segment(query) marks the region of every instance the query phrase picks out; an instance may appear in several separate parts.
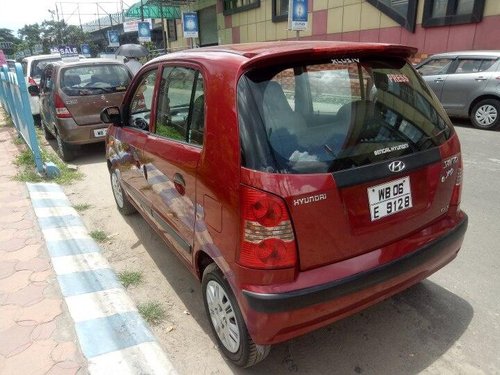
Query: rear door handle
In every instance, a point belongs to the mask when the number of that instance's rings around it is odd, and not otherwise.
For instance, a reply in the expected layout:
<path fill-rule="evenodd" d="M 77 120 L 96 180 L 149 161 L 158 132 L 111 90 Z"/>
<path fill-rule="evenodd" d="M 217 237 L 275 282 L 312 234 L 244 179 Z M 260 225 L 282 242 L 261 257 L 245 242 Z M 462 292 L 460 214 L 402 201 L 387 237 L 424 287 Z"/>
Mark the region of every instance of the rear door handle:
<path fill-rule="evenodd" d="M 436 81 L 434 82 L 439 83 L 444 81 L 444 79 L 440 78 L 438 78 L 434 80 Z"/>
<path fill-rule="evenodd" d="M 483 77 L 478 77 L 474 79 L 477 81 L 484 81 L 488 79 L 484 77 Z"/>

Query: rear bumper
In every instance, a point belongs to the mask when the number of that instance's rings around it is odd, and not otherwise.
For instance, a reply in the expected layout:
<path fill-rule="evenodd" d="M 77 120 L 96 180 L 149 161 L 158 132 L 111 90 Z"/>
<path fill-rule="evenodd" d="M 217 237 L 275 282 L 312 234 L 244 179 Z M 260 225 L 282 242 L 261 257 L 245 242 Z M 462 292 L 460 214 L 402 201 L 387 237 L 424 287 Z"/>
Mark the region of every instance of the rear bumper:
<path fill-rule="evenodd" d="M 467 216 L 463 213 L 460 221 L 451 229 L 425 245 L 397 259 L 376 267 L 339 279 L 305 288 L 277 293 L 265 293 L 242 289 L 244 309 L 250 334 L 257 344 L 274 344 L 308 332 L 352 314 L 401 291 L 427 277 L 451 261 L 457 254 L 461 246 L 468 222 Z"/>
<path fill-rule="evenodd" d="M 105 136 L 96 136 L 93 130 L 107 129 L 107 125 L 102 123 L 86 125 L 77 125 L 73 119 L 57 119 L 57 126 L 62 140 L 67 143 L 76 145 L 103 142 L 105 141 Z"/>

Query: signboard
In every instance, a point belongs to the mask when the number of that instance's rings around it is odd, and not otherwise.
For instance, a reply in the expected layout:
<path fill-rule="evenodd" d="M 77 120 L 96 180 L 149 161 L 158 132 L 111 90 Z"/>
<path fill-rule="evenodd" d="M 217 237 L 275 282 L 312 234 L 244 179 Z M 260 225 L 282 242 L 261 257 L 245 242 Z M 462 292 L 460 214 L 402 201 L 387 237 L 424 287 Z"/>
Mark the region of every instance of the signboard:
<path fill-rule="evenodd" d="M 89 57 L 91 56 L 91 52 L 90 47 L 88 44 L 81 44 L 81 52 L 85 57 Z"/>
<path fill-rule="evenodd" d="M 150 24 L 147 22 L 138 22 L 138 41 L 141 42 L 150 42 L 151 40 L 151 35 Z"/>
<path fill-rule="evenodd" d="M 119 40 L 119 34 L 117 30 L 108 30 L 107 34 L 108 38 L 108 46 L 111 47 L 117 47 L 120 45 Z"/>
<path fill-rule="evenodd" d="M 13 43 L 11 42 L 2 42 L 4 41 L 0 42 L 0 49 L 12 49 L 13 47 Z"/>
<path fill-rule="evenodd" d="M 37 54 L 41 54 L 43 51 L 43 45 L 41 44 L 35 44 L 33 48 L 34 48 L 34 53 Z"/>
<path fill-rule="evenodd" d="M 182 14 L 183 26 L 183 32 L 184 38 L 198 38 L 198 17 L 196 12 L 185 12 Z"/>
<path fill-rule="evenodd" d="M 130 32 L 138 32 L 138 23 L 142 21 L 134 20 L 132 21 L 127 21 L 123 23 L 123 29 L 125 33 Z M 144 22 L 148 22 L 150 30 L 152 29 L 152 19 L 150 18 L 148 19 L 144 19 Z"/>
<path fill-rule="evenodd" d="M 288 20 L 289 24 L 289 29 L 296 31 L 306 30 L 308 25 L 308 0 L 289 0 L 289 8 L 288 12 L 289 18 Z"/>

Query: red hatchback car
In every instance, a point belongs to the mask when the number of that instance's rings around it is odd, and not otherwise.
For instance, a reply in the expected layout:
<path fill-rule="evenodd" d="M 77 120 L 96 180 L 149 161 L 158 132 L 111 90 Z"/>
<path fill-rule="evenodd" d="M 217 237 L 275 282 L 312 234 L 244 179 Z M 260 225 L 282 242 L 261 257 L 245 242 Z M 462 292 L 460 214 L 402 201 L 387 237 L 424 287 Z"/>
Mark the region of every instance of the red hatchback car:
<path fill-rule="evenodd" d="M 458 254 L 467 226 L 467 216 L 460 208 L 462 181 L 462 161 L 458 136 L 434 94 L 407 60 L 416 50 L 405 46 L 332 42 L 283 42 L 218 46 L 174 53 L 149 61 L 134 78 L 121 107 L 109 107 L 100 114 L 103 121 L 111 124 L 107 137 L 107 160 L 117 206 L 124 215 L 138 210 L 201 282 L 204 304 L 221 352 L 239 366 L 251 366 L 267 356 L 270 345 L 301 335 L 352 314 L 413 285 L 447 264 Z"/>

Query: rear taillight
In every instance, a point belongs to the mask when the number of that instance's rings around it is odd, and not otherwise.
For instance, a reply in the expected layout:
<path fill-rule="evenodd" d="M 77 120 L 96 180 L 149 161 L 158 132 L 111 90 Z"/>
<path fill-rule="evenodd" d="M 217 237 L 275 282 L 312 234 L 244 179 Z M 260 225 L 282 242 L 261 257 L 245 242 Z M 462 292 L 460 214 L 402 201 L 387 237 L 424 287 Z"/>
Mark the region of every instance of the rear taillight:
<path fill-rule="evenodd" d="M 242 187 L 241 200 L 242 227 L 240 253 L 238 263 L 245 267 L 263 269 L 274 269 L 295 267 L 297 260 L 297 250 L 294 233 L 287 208 L 283 200 L 269 193 L 247 187 Z"/>
<path fill-rule="evenodd" d="M 29 77 L 28 80 L 28 84 L 29 86 L 33 86 L 38 87 L 38 86 L 35 80 L 31 77 Z M 27 92 L 29 92 L 31 96 L 38 96 L 38 94 L 34 91 L 27 90 L 29 91 Z"/>
<path fill-rule="evenodd" d="M 460 155 L 458 157 L 458 161 L 456 165 L 456 170 L 457 170 L 455 182 L 453 189 L 452 197 L 450 203 L 450 205 L 457 206 L 459 206 L 461 201 L 462 184 L 463 178 L 463 174 L 462 159 Z"/>
<path fill-rule="evenodd" d="M 54 94 L 54 104 L 56 112 L 56 117 L 59 118 L 71 118 L 72 116 L 68 109 L 66 108 L 65 104 L 58 94 Z"/>

